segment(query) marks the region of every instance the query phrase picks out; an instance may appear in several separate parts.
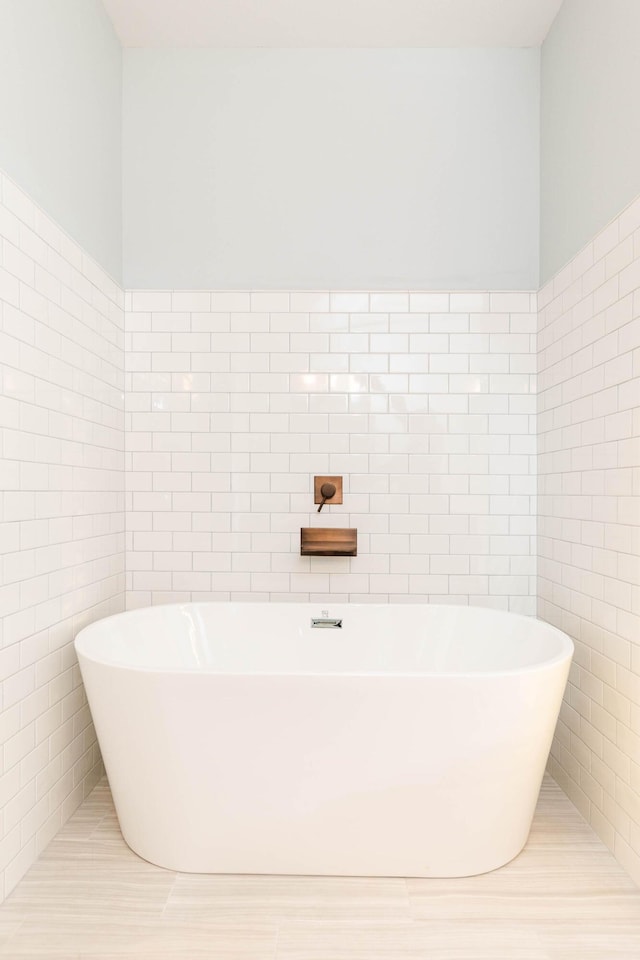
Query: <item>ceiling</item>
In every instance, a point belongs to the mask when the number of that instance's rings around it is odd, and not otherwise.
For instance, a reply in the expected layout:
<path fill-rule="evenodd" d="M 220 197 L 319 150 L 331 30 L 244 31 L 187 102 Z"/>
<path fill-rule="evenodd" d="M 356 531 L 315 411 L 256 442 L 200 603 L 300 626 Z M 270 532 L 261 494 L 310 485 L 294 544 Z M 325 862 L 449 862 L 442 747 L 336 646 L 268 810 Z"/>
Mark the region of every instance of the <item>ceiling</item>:
<path fill-rule="evenodd" d="M 561 5 L 562 0 L 102 0 L 124 47 L 324 47 L 531 47 L 541 45 Z"/>

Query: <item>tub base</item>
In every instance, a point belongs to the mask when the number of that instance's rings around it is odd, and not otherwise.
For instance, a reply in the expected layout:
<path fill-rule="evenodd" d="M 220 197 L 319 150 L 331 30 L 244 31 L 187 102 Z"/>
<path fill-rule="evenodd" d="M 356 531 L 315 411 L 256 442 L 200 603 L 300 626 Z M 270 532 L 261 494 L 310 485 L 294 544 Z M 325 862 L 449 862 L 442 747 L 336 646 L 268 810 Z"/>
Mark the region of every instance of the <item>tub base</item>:
<path fill-rule="evenodd" d="M 493 870 L 517 856 L 527 840 L 553 732 L 553 712 L 541 737 L 539 708 L 546 698 L 560 697 L 565 678 L 553 683 L 544 671 L 528 677 L 528 690 L 506 678 L 488 679 L 376 677 L 270 677 L 134 676 L 118 671 L 93 683 L 90 665 L 85 677 L 124 839 L 142 858 L 171 870 L 204 873 L 427 877 L 469 876 Z M 128 716 L 104 730 L 103 710 L 113 713 L 111 698 L 117 685 L 120 704 L 136 701 L 135 722 Z M 501 721 L 505 708 L 511 718 L 508 727 Z"/>

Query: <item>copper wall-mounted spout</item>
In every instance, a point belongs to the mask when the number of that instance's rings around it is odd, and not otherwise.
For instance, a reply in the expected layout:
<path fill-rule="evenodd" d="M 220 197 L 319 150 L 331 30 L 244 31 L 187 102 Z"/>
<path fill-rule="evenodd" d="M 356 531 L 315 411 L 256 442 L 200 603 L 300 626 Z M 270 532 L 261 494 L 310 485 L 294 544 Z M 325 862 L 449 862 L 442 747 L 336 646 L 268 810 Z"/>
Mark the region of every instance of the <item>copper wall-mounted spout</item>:
<path fill-rule="evenodd" d="M 302 556 L 348 556 L 353 557 L 357 556 L 357 528 L 301 528 L 300 552 Z"/>

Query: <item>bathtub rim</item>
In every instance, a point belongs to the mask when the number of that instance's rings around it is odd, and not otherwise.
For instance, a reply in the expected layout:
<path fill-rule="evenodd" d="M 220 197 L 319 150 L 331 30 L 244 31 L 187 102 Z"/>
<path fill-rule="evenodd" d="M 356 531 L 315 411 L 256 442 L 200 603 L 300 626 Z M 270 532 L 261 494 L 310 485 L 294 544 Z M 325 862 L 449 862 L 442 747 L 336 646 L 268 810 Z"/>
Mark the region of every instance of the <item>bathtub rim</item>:
<path fill-rule="evenodd" d="M 110 622 L 127 618 L 137 613 L 206 605 L 231 605 L 251 607 L 260 605 L 247 601 L 184 601 L 167 604 L 160 604 L 119 612 L 92 622 L 81 628 L 74 638 L 74 649 L 77 656 L 97 665 L 127 672 L 161 676 L 182 676 L 256 679 L 269 678 L 305 678 L 309 679 L 334 678 L 354 679 L 361 678 L 375 679 L 452 678 L 459 680 L 521 676 L 553 668 L 572 659 L 575 651 L 575 644 L 571 637 L 561 629 L 539 618 L 508 611 L 474 605 L 417 603 L 405 604 L 381 603 L 347 603 L 335 605 L 357 609 L 396 606 L 411 608 L 427 607 L 440 610 L 460 609 L 485 614 L 498 614 L 503 617 L 530 624 L 534 622 L 552 633 L 560 645 L 559 651 L 553 656 L 525 666 L 486 670 L 397 670 L 376 671 L 363 669 L 346 671 L 342 669 L 316 671 L 294 670 L 264 670 L 256 672 L 175 666 L 168 669 L 151 664 L 127 664 L 88 653 L 83 647 L 92 632 Z M 304 601 L 291 603 L 285 601 L 271 602 L 260 601 L 270 607 L 292 608 L 297 606 L 317 610 L 318 604 Z"/>

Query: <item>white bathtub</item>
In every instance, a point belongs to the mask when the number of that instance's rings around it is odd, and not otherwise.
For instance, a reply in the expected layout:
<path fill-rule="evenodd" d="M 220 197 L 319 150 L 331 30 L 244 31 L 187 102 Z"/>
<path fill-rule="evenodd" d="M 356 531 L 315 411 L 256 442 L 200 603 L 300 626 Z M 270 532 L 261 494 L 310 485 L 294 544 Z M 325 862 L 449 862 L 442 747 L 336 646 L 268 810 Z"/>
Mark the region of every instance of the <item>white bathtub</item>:
<path fill-rule="evenodd" d="M 324 612 L 314 604 L 202 603 L 158 607 L 116 615 L 81 630 L 76 648 L 123 835 L 136 854 L 162 867 L 191 872 L 448 877 L 485 873 L 513 859 L 526 842 L 574 648 L 568 636 L 546 623 L 516 615 L 470 607 L 422 605 L 337 605 Z M 342 618 L 339 629 L 311 629 L 311 617 Z"/>

